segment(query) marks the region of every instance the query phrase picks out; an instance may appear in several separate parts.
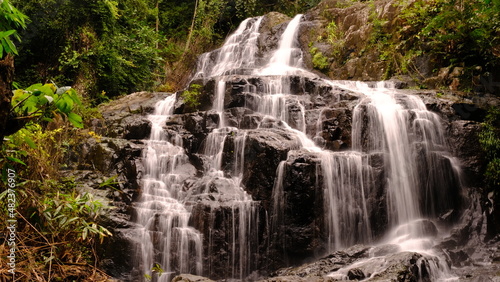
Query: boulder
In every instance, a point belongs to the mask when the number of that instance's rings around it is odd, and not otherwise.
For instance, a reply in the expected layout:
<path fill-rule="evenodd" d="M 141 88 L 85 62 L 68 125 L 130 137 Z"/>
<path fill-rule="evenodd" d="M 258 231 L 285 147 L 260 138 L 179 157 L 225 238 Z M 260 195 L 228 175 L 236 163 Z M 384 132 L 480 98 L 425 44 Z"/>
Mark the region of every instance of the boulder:
<path fill-rule="evenodd" d="M 188 274 L 182 274 L 177 276 L 176 276 L 170 281 L 175 282 L 214 282 L 214 281 L 210 279 L 205 277 Z"/>

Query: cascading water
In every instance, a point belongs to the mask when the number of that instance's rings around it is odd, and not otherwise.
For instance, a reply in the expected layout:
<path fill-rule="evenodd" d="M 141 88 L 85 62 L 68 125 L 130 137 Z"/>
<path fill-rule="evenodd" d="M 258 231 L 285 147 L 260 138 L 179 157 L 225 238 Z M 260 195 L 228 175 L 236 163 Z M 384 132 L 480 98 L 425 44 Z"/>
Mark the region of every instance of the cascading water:
<path fill-rule="evenodd" d="M 256 254 L 252 253 L 255 248 L 252 244 L 257 241 L 256 237 L 257 233 L 258 215 L 257 203 L 247 194 L 241 186 L 244 158 L 245 132 L 239 132 L 238 128 L 232 127 L 226 127 L 224 113 L 224 100 L 226 89 L 226 76 L 247 72 L 255 68 L 256 62 L 258 31 L 263 17 L 259 17 L 244 20 L 235 32 L 229 37 L 221 48 L 213 52 L 203 54 L 199 60 L 198 71 L 194 78 L 202 78 L 206 81 L 212 78 L 215 82 L 215 96 L 212 109 L 219 115 L 218 127 L 208 134 L 204 147 L 204 154 L 213 160 L 206 170 L 205 179 L 207 190 L 218 190 L 223 198 L 218 201 L 222 204 L 215 209 L 227 208 L 230 212 L 230 243 L 227 251 L 230 255 L 227 262 L 231 277 L 242 279 L 248 275 L 251 269 L 252 259 Z M 235 163 L 233 168 L 225 173 L 222 168 L 222 157 L 225 144 L 228 136 L 234 137 L 234 154 Z M 208 248 L 210 254 L 213 248 L 211 243 Z M 222 187 L 216 183 L 226 183 Z M 215 230 L 212 225 L 211 230 Z"/>
<path fill-rule="evenodd" d="M 200 152 L 204 161 L 203 176 L 198 178 L 199 189 L 194 192 L 185 192 L 181 187 L 195 172 L 184 174 L 185 169 L 178 169 L 189 161 L 181 141 L 173 137 L 167 138 L 161 127 L 171 114 L 175 97 L 171 96 L 157 105 L 157 112 L 150 117 L 152 125 L 151 139 L 144 155 L 146 170 L 141 198 L 136 205 L 137 221 L 142 227 L 136 240 L 143 242 L 137 256 L 141 270 L 147 274 L 154 263 L 159 263 L 168 272 L 185 272 L 214 275 L 215 263 L 209 261 L 202 266 L 202 256 L 210 257 L 217 251 L 214 242 L 218 227 L 223 226 L 227 231 L 224 253 L 220 258 L 227 267 L 227 276 L 243 279 L 259 266 L 259 234 L 265 233 L 269 236 L 267 244 L 276 244 L 286 255 L 289 246 L 284 238 L 286 195 L 285 178 L 294 160 L 307 154 L 316 165 L 316 184 L 321 186 L 324 220 L 321 238 L 324 242 L 324 251 L 333 251 L 359 243 L 373 243 L 373 238 L 389 234 L 388 242 L 399 245 L 399 251 L 416 250 L 427 253 L 433 258 L 432 269 L 446 268 L 430 250 L 428 229 L 436 228 L 431 220 L 453 208 L 457 203 L 445 202 L 446 194 L 459 187 L 456 165 L 447 152 L 445 139 L 438 116 L 428 111 L 418 97 L 401 94 L 385 87 L 370 87 L 366 84 L 324 80 L 325 85 L 349 90 L 357 94 L 360 102 L 354 109 L 352 117 L 352 151 L 334 152 L 321 147 L 324 143 L 319 133 L 325 121 L 321 117 L 329 108 L 321 108 L 312 130 L 308 129 L 307 115 L 312 103 L 308 94 L 293 89 L 291 77 L 322 79 L 302 68 L 302 52 L 298 46 L 297 37 L 302 15 L 298 15 L 289 22 L 281 37 L 277 49 L 267 57 L 261 54 L 258 47 L 259 30 L 263 17 L 244 20 L 220 49 L 201 55 L 194 79 L 214 82 L 212 111 L 219 116 L 217 127 L 207 134 Z M 276 166 L 276 177 L 272 188 L 270 214 L 263 217 L 259 212 L 261 206 L 245 189 L 245 166 L 250 130 L 236 127 L 226 120 L 225 98 L 235 78 L 242 80 L 252 79 L 258 83 L 247 83 L 244 93 L 253 101 L 243 105 L 259 117 L 256 128 L 260 130 L 272 129 L 290 135 L 296 145 L 289 147 L 288 156 Z M 217 204 L 209 207 L 209 218 L 204 235 L 188 225 L 192 209 L 183 201 L 195 194 L 210 195 Z M 373 217 L 387 218 L 387 230 L 374 230 Z M 374 195 L 383 199 L 386 207 L 377 207 L 378 215 L 368 201 Z M 260 219 L 269 217 L 267 230 L 260 230 Z M 331 275 L 344 278 L 347 267 Z M 222 215 L 229 223 L 217 223 L 216 218 Z M 375 256 L 368 264 L 375 262 L 381 265 L 381 258 Z M 233 161 L 228 165 L 227 157 Z"/>
<path fill-rule="evenodd" d="M 169 138 L 161 128 L 173 111 L 175 100 L 175 95 L 171 95 L 166 99 L 157 103 L 155 112 L 149 118 L 151 125 L 151 135 L 144 153 L 145 176 L 142 180 L 143 184 L 143 190 L 135 206 L 137 217 L 136 222 L 140 226 L 134 239 L 140 245 L 135 254 L 137 270 L 144 274 L 149 274 L 156 263 L 165 271 L 166 275 L 160 276 L 156 281 L 171 281 L 170 273 L 187 272 L 202 274 L 202 239 L 199 232 L 188 225 L 190 217 L 190 211 L 182 202 L 184 196 L 181 191 L 182 182 L 189 176 L 181 168 L 190 161 L 182 148 L 182 140 L 174 136 Z"/>

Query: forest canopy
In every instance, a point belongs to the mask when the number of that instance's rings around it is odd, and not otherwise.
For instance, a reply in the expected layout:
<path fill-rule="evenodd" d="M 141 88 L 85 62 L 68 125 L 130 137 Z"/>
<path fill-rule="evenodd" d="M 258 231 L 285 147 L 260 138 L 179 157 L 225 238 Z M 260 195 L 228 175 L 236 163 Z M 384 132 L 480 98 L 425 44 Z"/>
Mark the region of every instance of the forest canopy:
<path fill-rule="evenodd" d="M 157 88 L 170 91 L 177 90 L 183 86 L 181 76 L 193 66 L 196 55 L 217 46 L 244 18 L 276 10 L 292 15 L 298 12 L 303 12 L 317 4 L 318 0 L 286 1 L 282 0 L 266 1 L 265 5 L 255 0 L 250 1 L 234 0 L 193 0 L 189 1 L 169 0 L 81 0 L 77 1 L 63 0 L 12 0 L 13 4 L 31 18 L 27 28 L 22 34 L 23 41 L 19 46 L 20 54 L 16 59 L 16 80 L 21 86 L 26 87 L 35 81 L 50 82 L 51 80 L 60 85 L 73 85 L 81 92 L 86 93 L 98 103 L 110 97 L 135 91 Z"/>

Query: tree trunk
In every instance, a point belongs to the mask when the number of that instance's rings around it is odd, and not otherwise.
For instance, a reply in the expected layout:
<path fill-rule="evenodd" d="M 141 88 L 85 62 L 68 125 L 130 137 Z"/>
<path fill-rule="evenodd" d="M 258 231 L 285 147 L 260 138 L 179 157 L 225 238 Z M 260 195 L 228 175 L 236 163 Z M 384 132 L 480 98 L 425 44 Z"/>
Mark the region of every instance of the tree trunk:
<path fill-rule="evenodd" d="M 158 34 L 159 36 L 159 13 L 160 15 L 159 8 L 159 0 L 157 0 L 156 3 L 156 26 L 155 28 L 156 34 L 159 38 Z M 156 49 L 160 48 L 159 47 L 159 43 L 157 39 L 156 45 Z"/>
<path fill-rule="evenodd" d="M 0 146 L 3 142 L 3 139 L 6 133 L 11 131 L 8 127 L 9 113 L 11 109 L 11 100 L 13 95 L 12 90 L 12 84 L 14 72 L 14 61 L 13 56 L 7 55 L 4 59 L 0 60 Z"/>
<path fill-rule="evenodd" d="M 190 44 L 194 30 L 194 27 L 197 14 L 198 6 L 198 4 L 199 0 L 196 0 L 195 5 L 192 22 L 190 28 L 190 29 L 187 40 L 185 48 L 183 54 L 184 55 L 187 51 L 190 45 Z"/>

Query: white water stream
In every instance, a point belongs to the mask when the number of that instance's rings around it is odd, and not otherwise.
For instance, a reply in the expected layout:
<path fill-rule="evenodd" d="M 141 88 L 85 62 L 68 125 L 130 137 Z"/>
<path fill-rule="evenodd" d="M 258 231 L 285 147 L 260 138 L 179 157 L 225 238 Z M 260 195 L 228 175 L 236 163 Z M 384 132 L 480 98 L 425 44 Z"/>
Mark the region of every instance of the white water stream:
<path fill-rule="evenodd" d="M 182 168 L 190 162 L 182 146 L 182 140 L 177 136 L 167 136 L 162 127 L 173 111 L 176 95 L 172 95 L 164 100 L 157 103 L 155 112 L 149 118 L 151 125 L 151 135 L 144 154 L 145 175 L 142 180 L 142 192 L 135 206 L 137 217 L 136 221 L 140 227 L 135 240 L 140 246 L 135 253 L 136 263 L 141 273 L 149 275 L 156 263 L 167 273 L 154 281 L 170 281 L 172 273 L 202 273 L 202 239 L 199 232 L 188 225 L 191 211 L 183 204 L 182 182 L 189 176 Z"/>

